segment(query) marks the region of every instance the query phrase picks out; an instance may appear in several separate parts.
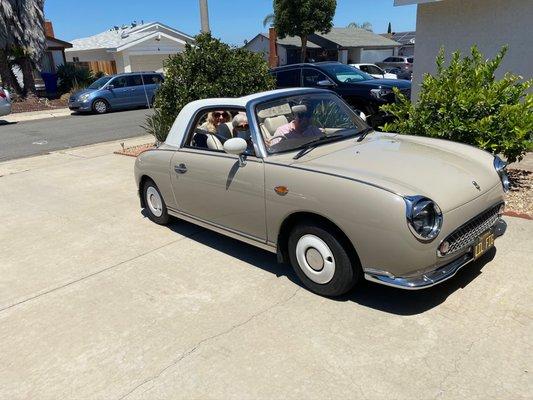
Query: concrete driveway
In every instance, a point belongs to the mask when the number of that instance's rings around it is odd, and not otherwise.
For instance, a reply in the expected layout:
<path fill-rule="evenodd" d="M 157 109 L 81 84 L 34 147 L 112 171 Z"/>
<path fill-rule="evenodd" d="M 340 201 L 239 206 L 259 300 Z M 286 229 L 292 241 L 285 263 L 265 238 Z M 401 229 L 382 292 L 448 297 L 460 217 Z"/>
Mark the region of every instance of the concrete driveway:
<path fill-rule="evenodd" d="M 0 164 L 0 399 L 75 399 L 252 398 L 325 398 L 412 399 L 416 398 L 525 399 L 533 398 L 533 311 L 531 267 L 533 263 L 533 222 L 509 217 L 508 234 L 497 241 L 497 250 L 441 286 L 419 292 L 407 292 L 368 283 L 346 298 L 332 300 L 316 296 L 300 286 L 289 268 L 277 265 L 274 255 L 177 220 L 169 227 L 156 226 L 140 213 L 132 171 L 134 158 L 110 154 L 119 147 L 117 143 L 93 146 Z M 144 138 L 129 143 L 146 143 Z"/>

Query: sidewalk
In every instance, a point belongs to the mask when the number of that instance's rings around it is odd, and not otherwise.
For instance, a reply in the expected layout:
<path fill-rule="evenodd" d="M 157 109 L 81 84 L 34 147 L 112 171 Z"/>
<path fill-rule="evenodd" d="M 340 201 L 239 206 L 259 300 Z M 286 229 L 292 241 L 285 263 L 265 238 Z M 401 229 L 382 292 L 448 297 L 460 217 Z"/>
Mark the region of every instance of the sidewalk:
<path fill-rule="evenodd" d="M 37 111 L 17 113 L 11 114 L 4 116 L 0 117 L 0 121 L 5 121 L 9 123 L 13 123 L 25 121 L 44 119 L 51 118 L 62 117 L 71 115 L 72 111 L 67 108 L 60 109 L 56 109 Z"/>
<path fill-rule="evenodd" d="M 533 172 L 533 152 L 528 152 L 520 162 L 514 162 L 516 163 L 509 164 L 509 168 L 514 169 L 520 169 L 525 170 L 531 172 Z"/>

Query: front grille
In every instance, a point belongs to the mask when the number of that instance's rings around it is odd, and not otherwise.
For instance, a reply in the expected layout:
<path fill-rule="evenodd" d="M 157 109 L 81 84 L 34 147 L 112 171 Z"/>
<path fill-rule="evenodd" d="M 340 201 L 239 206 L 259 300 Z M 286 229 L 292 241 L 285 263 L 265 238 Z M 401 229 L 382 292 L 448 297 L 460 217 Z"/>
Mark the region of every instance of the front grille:
<path fill-rule="evenodd" d="M 450 243 L 450 248 L 446 255 L 450 255 L 474 244 L 475 239 L 481 234 L 493 226 L 498 219 L 498 214 L 501 204 L 497 204 L 483 212 L 460 227 L 450 234 L 445 240 Z"/>

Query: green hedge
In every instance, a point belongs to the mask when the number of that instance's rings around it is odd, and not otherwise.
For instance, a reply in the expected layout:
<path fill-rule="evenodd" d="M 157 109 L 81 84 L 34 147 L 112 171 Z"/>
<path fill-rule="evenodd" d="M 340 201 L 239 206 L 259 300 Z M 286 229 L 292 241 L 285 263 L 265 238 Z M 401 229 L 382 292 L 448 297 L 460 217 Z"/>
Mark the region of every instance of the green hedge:
<path fill-rule="evenodd" d="M 425 74 L 421 87 L 418 100 L 414 105 L 404 96 L 396 91 L 398 102 L 381 108 L 397 118 L 383 127 L 383 131 L 440 138 L 470 144 L 495 154 L 503 154 L 509 162 L 520 160 L 531 145 L 531 137 L 533 130 L 533 95 L 528 91 L 533 84 L 533 80 L 523 81 L 522 77 L 507 72 L 502 79 L 496 79 L 494 75 L 506 53 L 507 47 L 502 48 L 494 59 L 485 60 L 480 51 L 474 45 L 469 56 L 462 58 L 459 52 L 453 52 L 449 65 L 445 66 L 445 54 L 442 48 L 436 59 L 437 71 L 435 75 Z"/>

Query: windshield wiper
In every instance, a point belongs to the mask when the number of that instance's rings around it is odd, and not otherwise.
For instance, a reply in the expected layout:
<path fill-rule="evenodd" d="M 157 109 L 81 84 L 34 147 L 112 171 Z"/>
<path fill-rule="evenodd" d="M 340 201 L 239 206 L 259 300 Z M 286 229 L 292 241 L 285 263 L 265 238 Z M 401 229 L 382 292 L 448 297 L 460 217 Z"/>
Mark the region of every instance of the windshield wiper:
<path fill-rule="evenodd" d="M 309 142 L 305 144 L 301 150 L 292 158 L 294 159 L 298 159 L 308 152 L 312 150 L 312 149 L 321 144 L 333 142 L 338 140 L 341 139 L 347 138 L 347 136 L 339 134 L 335 134 L 335 135 L 326 136 L 322 136 Z"/>
<path fill-rule="evenodd" d="M 370 127 L 368 127 L 358 132 L 358 136 L 357 142 L 361 142 L 370 132 L 374 131 L 374 129 Z"/>

